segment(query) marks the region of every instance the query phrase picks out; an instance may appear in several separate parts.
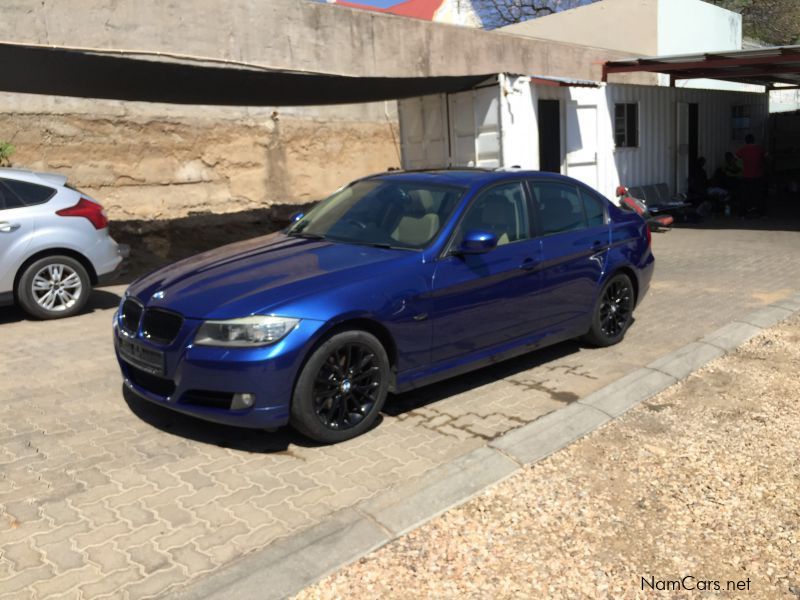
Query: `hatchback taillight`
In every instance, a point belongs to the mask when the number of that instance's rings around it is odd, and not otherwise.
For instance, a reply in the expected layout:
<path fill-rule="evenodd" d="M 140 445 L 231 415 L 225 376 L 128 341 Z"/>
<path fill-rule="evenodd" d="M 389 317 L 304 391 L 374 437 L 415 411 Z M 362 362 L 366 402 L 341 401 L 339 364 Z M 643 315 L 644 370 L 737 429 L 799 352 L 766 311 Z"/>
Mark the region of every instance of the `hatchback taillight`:
<path fill-rule="evenodd" d="M 71 207 L 59 210 L 55 213 L 60 216 L 71 217 L 83 217 L 89 220 L 95 228 L 99 230 L 108 226 L 108 219 L 102 206 L 99 204 L 81 197 L 77 204 Z"/>
<path fill-rule="evenodd" d="M 647 246 L 650 247 L 651 246 L 652 236 L 651 231 L 649 225 L 645 224 L 646 236 L 647 242 Z"/>

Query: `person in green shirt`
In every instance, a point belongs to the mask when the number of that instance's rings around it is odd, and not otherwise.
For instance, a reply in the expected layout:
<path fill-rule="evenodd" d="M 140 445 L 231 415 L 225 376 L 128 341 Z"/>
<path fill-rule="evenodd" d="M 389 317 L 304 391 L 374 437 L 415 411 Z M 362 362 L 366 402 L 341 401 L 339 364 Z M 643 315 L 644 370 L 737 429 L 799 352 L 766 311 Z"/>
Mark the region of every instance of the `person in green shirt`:
<path fill-rule="evenodd" d="M 743 169 L 741 161 L 732 152 L 726 152 L 724 164 L 721 169 L 721 180 L 720 185 L 729 191 L 729 210 L 741 217 L 744 213 L 744 202 L 742 196 L 742 181 Z"/>
<path fill-rule="evenodd" d="M 723 173 L 726 177 L 739 179 L 742 175 L 742 165 L 732 152 L 725 152 L 725 163 L 723 166 Z"/>

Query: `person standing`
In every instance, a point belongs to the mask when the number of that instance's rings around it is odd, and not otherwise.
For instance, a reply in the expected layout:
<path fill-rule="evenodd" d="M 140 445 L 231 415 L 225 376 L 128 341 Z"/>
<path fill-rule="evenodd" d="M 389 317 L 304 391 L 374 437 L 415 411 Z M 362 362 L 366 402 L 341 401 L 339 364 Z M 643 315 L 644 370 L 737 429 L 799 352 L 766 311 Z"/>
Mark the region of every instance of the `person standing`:
<path fill-rule="evenodd" d="M 745 138 L 745 145 L 736 152 L 736 156 L 742 160 L 742 186 L 745 197 L 745 206 L 756 209 L 759 215 L 764 216 L 766 212 L 766 192 L 764 183 L 766 151 L 762 145 L 756 143 L 753 134 L 747 134 Z"/>

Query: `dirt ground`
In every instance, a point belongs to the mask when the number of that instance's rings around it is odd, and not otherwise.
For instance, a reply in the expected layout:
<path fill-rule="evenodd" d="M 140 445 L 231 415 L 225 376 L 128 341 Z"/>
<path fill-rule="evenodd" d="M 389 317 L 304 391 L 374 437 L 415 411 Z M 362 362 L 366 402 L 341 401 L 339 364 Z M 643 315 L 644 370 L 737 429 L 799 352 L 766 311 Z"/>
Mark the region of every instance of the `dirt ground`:
<path fill-rule="evenodd" d="M 143 220 L 111 221 L 110 233 L 117 242 L 130 245 L 131 250 L 130 257 L 127 262 L 125 275 L 117 283 L 129 283 L 138 277 L 172 262 L 227 244 L 272 233 L 287 226 L 293 214 L 309 210 L 313 203 L 299 205 L 277 204 L 267 208 L 227 214 L 199 214 L 170 220 L 152 221 Z"/>
<path fill-rule="evenodd" d="M 341 598 L 581 598 L 698 597 L 800 598 L 800 496 L 800 318 L 795 317 L 750 342 L 566 449 L 526 469 L 464 504 L 300 593 L 298 600 Z"/>

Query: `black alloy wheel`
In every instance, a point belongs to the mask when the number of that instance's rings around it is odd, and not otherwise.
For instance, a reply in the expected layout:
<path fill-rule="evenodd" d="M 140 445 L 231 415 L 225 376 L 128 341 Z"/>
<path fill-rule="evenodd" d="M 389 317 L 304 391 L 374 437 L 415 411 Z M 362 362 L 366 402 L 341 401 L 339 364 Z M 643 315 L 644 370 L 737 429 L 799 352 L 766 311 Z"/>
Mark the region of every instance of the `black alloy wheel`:
<path fill-rule="evenodd" d="M 334 335 L 319 346 L 311 355 L 302 370 L 295 389 L 291 409 L 291 424 L 300 432 L 313 440 L 325 443 L 334 443 L 355 437 L 368 430 L 377 420 L 388 393 L 390 369 L 386 350 L 375 337 L 365 331 L 346 331 Z"/>
<path fill-rule="evenodd" d="M 374 407 L 378 400 L 381 372 L 375 353 L 366 346 L 358 343 L 349 343 L 335 349 L 322 364 L 314 381 L 313 394 L 314 410 L 321 423 L 328 428 L 335 430 L 342 430 L 357 426 Z"/>
<path fill-rule="evenodd" d="M 635 302 L 633 285 L 629 277 L 624 274 L 618 274 L 611 278 L 604 286 L 598 299 L 593 316 L 592 325 L 586 337 L 589 342 L 598 346 L 609 346 L 617 343 L 622 340 L 632 321 L 633 311 Z"/>

